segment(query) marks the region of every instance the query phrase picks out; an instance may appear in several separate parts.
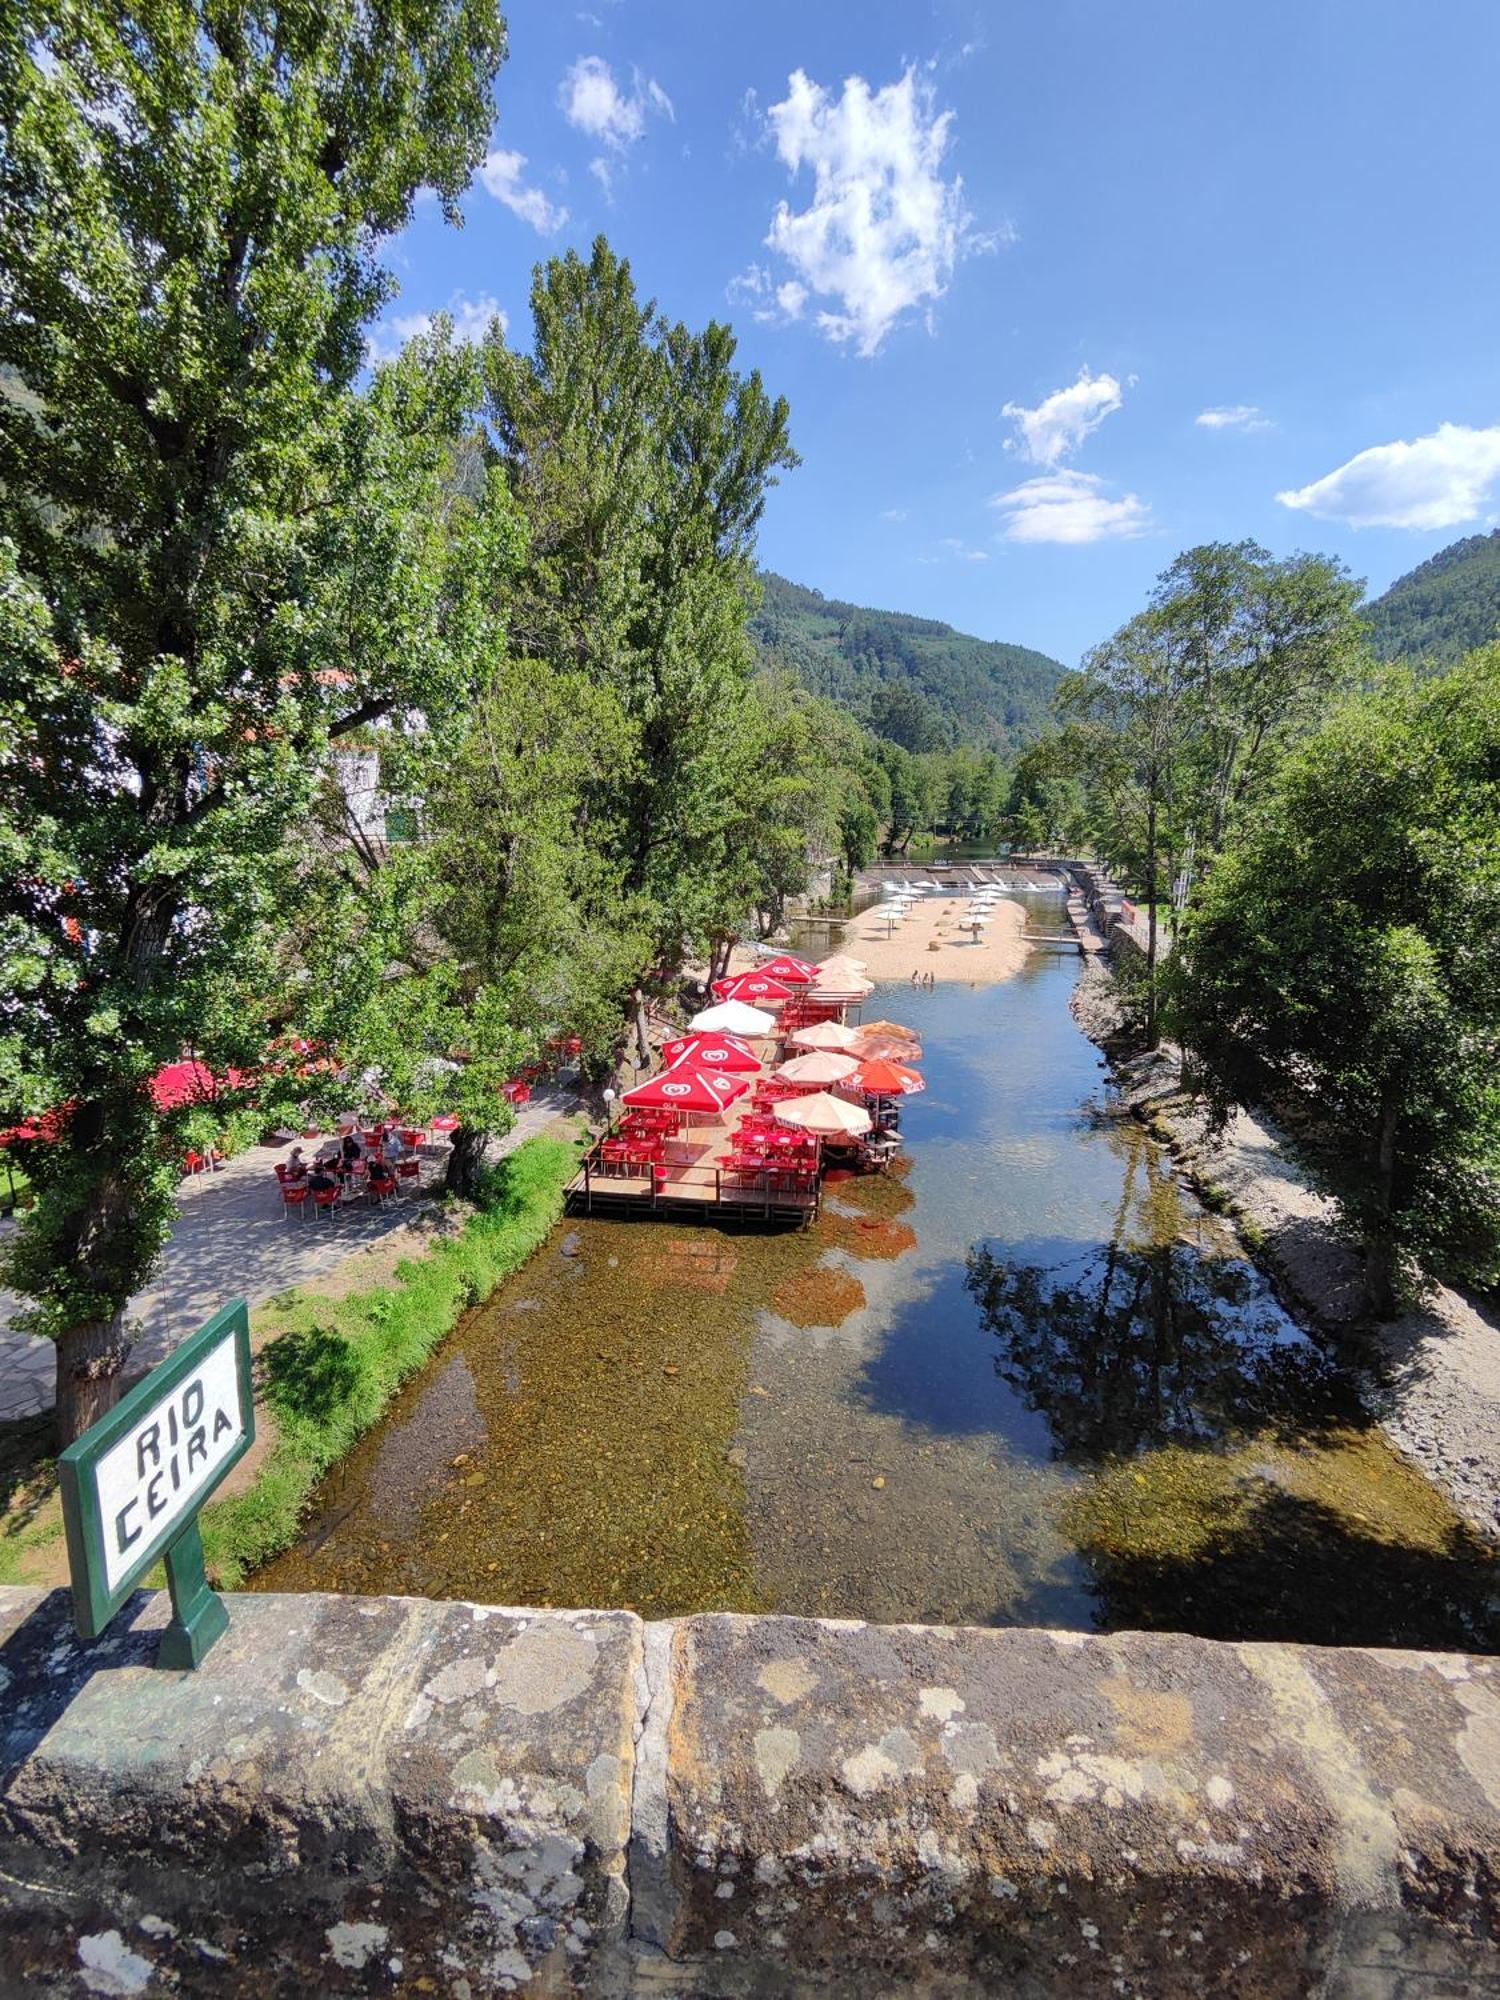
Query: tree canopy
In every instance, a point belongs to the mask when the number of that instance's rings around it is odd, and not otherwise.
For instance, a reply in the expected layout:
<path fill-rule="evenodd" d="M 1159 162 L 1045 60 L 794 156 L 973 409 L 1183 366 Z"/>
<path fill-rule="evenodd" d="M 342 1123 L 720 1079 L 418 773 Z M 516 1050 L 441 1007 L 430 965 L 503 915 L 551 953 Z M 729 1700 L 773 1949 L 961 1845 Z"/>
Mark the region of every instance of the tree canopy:
<path fill-rule="evenodd" d="M 1442 680 L 1420 685 L 1403 674 L 1346 703 L 1286 759 L 1214 872 L 1186 925 L 1174 975 L 1174 1015 L 1218 1105 L 1268 1103 L 1296 1109 L 1320 1139 L 1327 1172 L 1349 1231 L 1364 1245 L 1369 1303 L 1386 1313 L 1422 1263 L 1492 1282 L 1500 1271 L 1500 875 L 1500 647 L 1490 647 Z"/>
<path fill-rule="evenodd" d="M 129 1343 L 122 1311 L 151 1268 L 170 1221 L 170 1171 L 147 1078 L 188 1046 L 233 1061 L 255 1012 L 226 1000 L 257 993 L 297 870 L 296 837 L 331 742 L 414 704 L 436 714 L 463 698 L 465 667 L 446 630 L 437 481 L 462 414 L 451 373 L 388 394 L 355 392 L 365 325 L 391 289 L 375 253 L 426 184 L 452 211 L 487 142 L 505 29 L 490 0 L 337 0 L 313 10 L 268 4 L 79 8 L 23 0 L 0 41 L 0 356 L 11 386 L 0 399 L 0 617 L 0 769 L 5 791 L 0 1077 L 16 1110 L 66 1109 L 60 1143 L 35 1150 L 36 1199 L 10 1273 L 59 1347 L 59 1412 L 66 1437 L 108 1403 Z"/>

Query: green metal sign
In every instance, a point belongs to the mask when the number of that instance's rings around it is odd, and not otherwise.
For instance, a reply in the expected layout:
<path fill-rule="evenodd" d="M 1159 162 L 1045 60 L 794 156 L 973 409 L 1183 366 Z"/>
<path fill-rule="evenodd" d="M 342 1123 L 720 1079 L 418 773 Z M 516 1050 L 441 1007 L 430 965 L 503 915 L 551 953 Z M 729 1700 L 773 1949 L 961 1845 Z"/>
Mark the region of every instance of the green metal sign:
<path fill-rule="evenodd" d="M 223 1308 L 60 1455 L 59 1468 L 77 1628 L 82 1638 L 98 1637 L 154 1562 L 165 1557 L 174 1615 L 162 1638 L 157 1664 L 169 1668 L 194 1668 L 228 1623 L 227 1609 L 206 1581 L 197 1513 L 254 1441 L 254 1419 L 247 1305 L 242 1299 Z"/>

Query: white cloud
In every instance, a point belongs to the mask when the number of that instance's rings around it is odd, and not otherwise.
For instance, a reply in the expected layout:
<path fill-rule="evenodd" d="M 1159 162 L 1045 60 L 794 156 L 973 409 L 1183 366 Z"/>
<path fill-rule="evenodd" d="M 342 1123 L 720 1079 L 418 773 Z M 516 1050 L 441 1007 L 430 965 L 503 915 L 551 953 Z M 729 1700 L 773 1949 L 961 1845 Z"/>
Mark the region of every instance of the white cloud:
<path fill-rule="evenodd" d="M 1428 436 L 1368 448 L 1324 477 L 1304 487 L 1277 493 L 1276 498 L 1284 506 L 1357 527 L 1388 527 L 1437 531 L 1476 519 L 1500 478 L 1500 425 L 1479 429 L 1444 423 Z"/>
<path fill-rule="evenodd" d="M 908 509 L 892 507 L 882 510 L 880 517 L 883 521 L 894 522 L 902 522 L 908 518 Z"/>
<path fill-rule="evenodd" d="M 752 85 L 743 92 L 738 115 L 731 127 L 730 138 L 731 156 L 747 154 L 764 146 L 769 136 L 765 120 L 762 115 L 756 90 Z"/>
<path fill-rule="evenodd" d="M 1034 464 L 1051 468 L 1073 454 L 1104 420 L 1123 406 L 1122 384 L 1110 374 L 1094 376 L 1085 365 L 1074 383 L 1051 394 L 1033 408 L 1007 401 L 1001 412 L 1015 423 L 1018 436 L 1006 442 L 1006 450 L 1017 450 Z"/>
<path fill-rule="evenodd" d="M 1244 431 L 1258 431 L 1274 428 L 1271 420 L 1265 417 L 1258 406 L 1242 405 L 1207 407 L 1196 416 L 1195 425 L 1208 429 L 1236 429 Z"/>
<path fill-rule="evenodd" d="M 1005 515 L 1001 539 L 1024 543 L 1086 544 L 1102 540 L 1135 537 L 1147 531 L 1151 524 L 1150 506 L 1132 492 L 1112 499 L 1100 477 L 1073 470 L 1053 470 L 993 497 L 990 503 Z"/>
<path fill-rule="evenodd" d="M 575 61 L 560 83 L 558 101 L 569 124 L 612 149 L 620 152 L 643 137 L 649 113 L 675 120 L 674 106 L 664 89 L 654 80 L 633 72 L 631 87 L 627 92 L 616 80 L 609 64 L 602 57 L 586 56 Z"/>
<path fill-rule="evenodd" d="M 539 188 L 525 186 L 521 180 L 527 156 L 515 151 L 497 149 L 489 152 L 479 171 L 479 178 L 488 193 L 541 233 L 550 234 L 561 228 L 569 218 L 567 208 L 552 203 Z"/>
<path fill-rule="evenodd" d="M 493 297 L 486 293 L 473 300 L 461 293 L 455 293 L 443 309 L 452 321 L 455 338 L 462 344 L 477 345 L 483 340 L 492 322 L 498 319 L 502 333 L 508 328 L 508 317 Z M 436 316 L 434 311 L 395 316 L 371 327 L 367 342 L 367 354 L 372 363 L 395 358 L 408 341 L 430 332 Z"/>
<path fill-rule="evenodd" d="M 788 95 L 766 113 L 780 160 L 794 174 L 809 166 L 815 177 L 810 205 L 796 212 L 785 199 L 778 204 L 765 242 L 791 266 L 798 312 L 812 295 L 832 302 L 815 316 L 819 327 L 833 342 L 852 342 L 860 356 L 872 356 L 901 318 L 943 296 L 959 256 L 987 247 L 972 236 L 959 177 L 945 179 L 941 170 L 954 114 L 936 110 L 933 86 L 909 68 L 899 81 L 874 91 L 861 76 L 849 77 L 837 98 L 798 70 L 789 78 Z"/>

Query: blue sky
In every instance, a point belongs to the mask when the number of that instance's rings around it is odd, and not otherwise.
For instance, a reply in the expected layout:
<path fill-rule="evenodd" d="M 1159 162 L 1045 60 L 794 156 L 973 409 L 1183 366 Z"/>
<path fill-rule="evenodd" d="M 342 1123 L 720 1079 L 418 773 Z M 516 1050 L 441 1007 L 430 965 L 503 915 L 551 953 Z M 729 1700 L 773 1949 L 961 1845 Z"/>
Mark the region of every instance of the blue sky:
<path fill-rule="evenodd" d="M 789 399 L 801 466 L 771 495 L 759 545 L 764 563 L 836 597 L 941 617 L 964 630 L 1038 646 L 1069 663 L 1140 607 L 1156 573 L 1193 541 L 1254 536 L 1278 553 L 1311 547 L 1339 555 L 1376 590 L 1447 542 L 1500 520 L 1500 121 L 1494 110 L 1500 39 L 1497 0 L 1018 0 L 1014 3 L 764 0 L 748 11 L 702 0 L 514 0 L 490 157 L 454 232 L 427 201 L 390 253 L 403 287 L 376 348 L 440 308 L 471 329 L 498 306 L 515 344 L 527 344 L 529 272 L 537 260 L 606 233 L 665 311 L 692 324 L 729 317 L 744 361 Z"/>

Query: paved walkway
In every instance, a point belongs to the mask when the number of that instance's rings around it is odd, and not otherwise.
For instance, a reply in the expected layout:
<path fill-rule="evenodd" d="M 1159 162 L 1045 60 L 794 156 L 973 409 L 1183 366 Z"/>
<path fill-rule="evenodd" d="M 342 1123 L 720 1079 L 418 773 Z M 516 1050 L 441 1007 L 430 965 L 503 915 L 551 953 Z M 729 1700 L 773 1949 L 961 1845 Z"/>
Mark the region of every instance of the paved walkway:
<path fill-rule="evenodd" d="M 340 1209 L 334 1218 L 284 1214 L 271 1165 L 290 1154 L 290 1143 L 285 1148 L 253 1147 L 214 1173 L 195 1176 L 181 1185 L 178 1219 L 155 1280 L 131 1304 L 137 1339 L 127 1367 L 133 1379 L 161 1360 L 227 1300 L 244 1295 L 252 1306 L 328 1271 L 352 1253 L 410 1222 L 415 1199 L 408 1193 L 377 1208 L 362 1201 Z M 54 1403 L 55 1351 L 52 1342 L 22 1333 L 12 1323 L 22 1304 L 13 1294 L 0 1289 L 0 1422 L 37 1415 Z M 491 1154 L 497 1159 L 580 1105 L 572 1093 L 553 1088 L 538 1092 Z M 426 1148 L 420 1185 L 425 1192 L 439 1187 L 446 1168 L 446 1144 Z"/>

